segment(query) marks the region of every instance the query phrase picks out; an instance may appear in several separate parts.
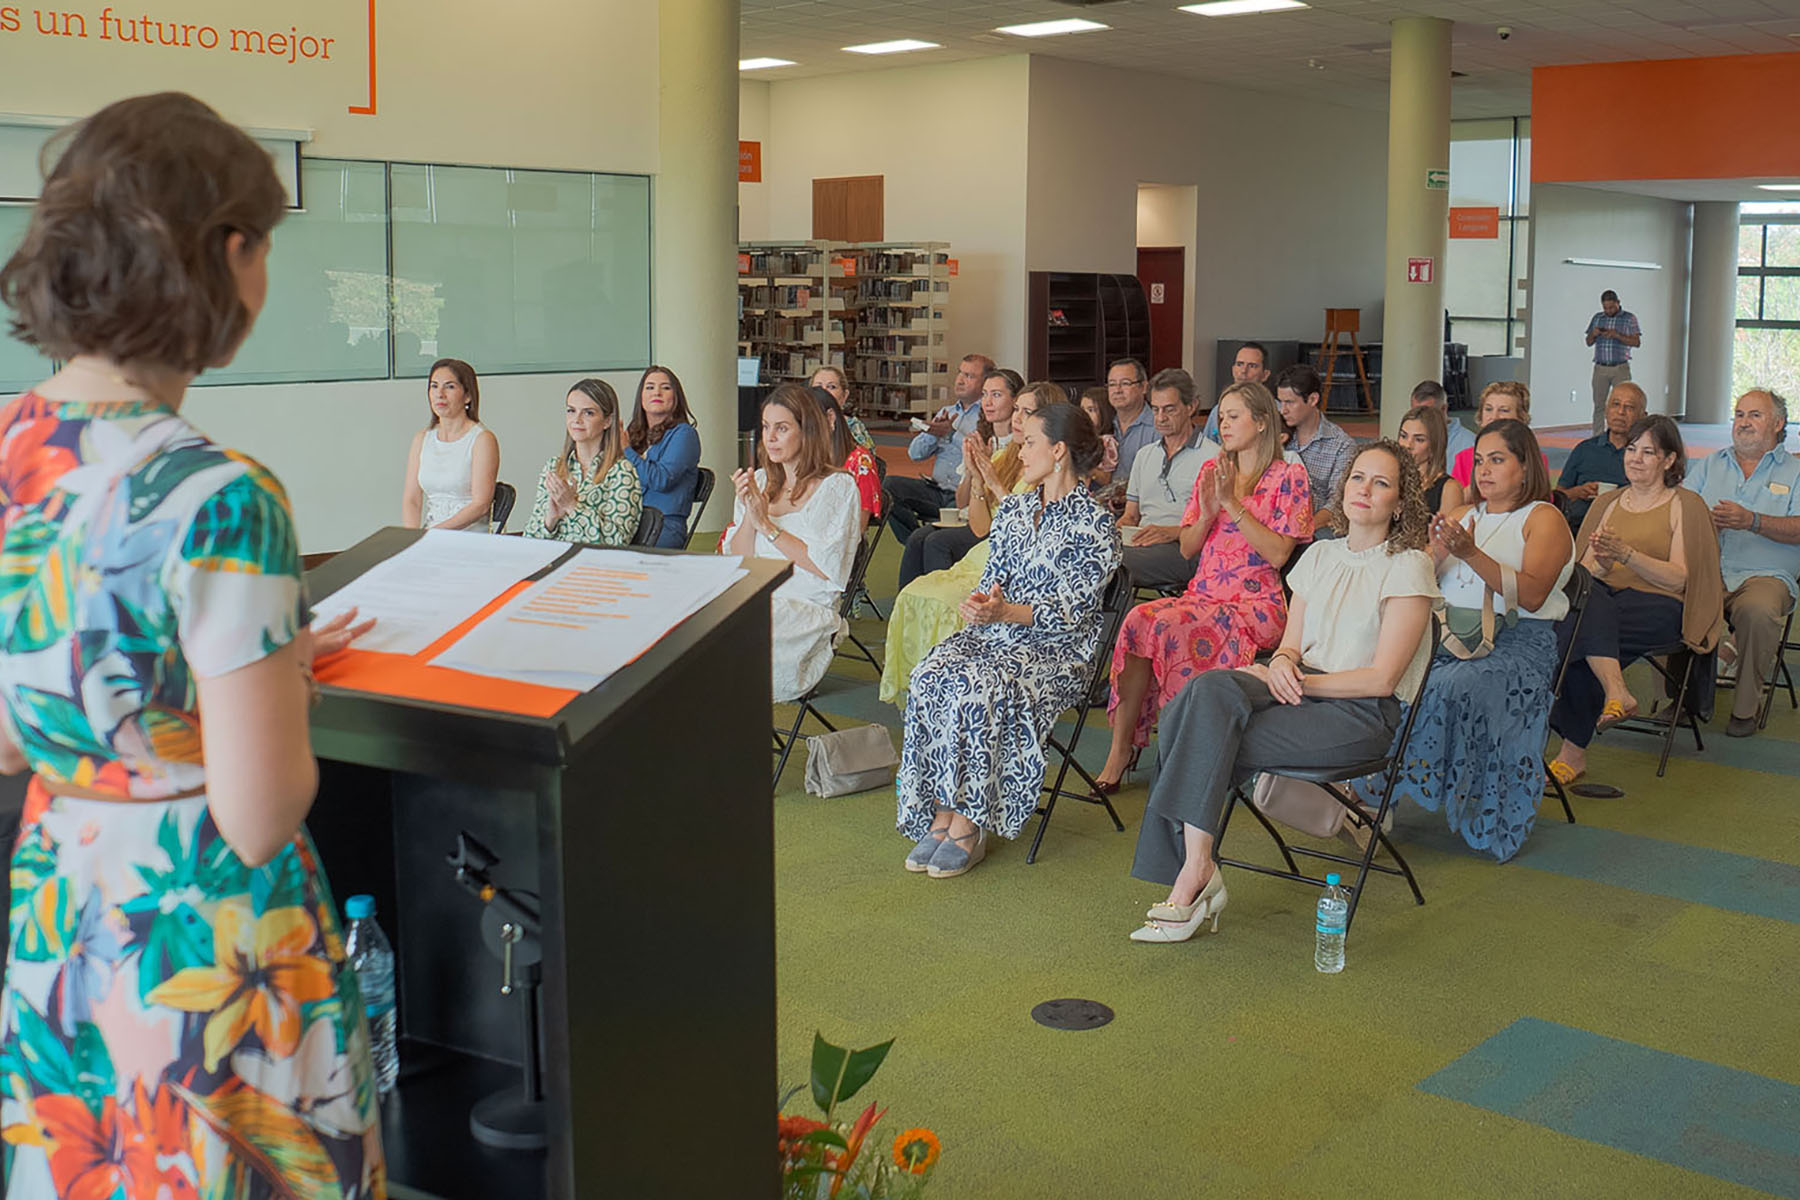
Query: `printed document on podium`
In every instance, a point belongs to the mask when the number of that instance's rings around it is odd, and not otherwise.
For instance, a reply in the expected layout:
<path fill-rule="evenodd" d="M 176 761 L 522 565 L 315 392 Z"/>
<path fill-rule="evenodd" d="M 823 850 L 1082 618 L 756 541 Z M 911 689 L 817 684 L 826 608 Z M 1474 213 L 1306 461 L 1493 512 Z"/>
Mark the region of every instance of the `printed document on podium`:
<path fill-rule="evenodd" d="M 434 665 L 542 685 L 588 690 L 640 656 L 682 621 L 748 574 L 736 556 L 663 556 L 616 549 L 584 548 L 541 580 L 506 603 L 432 660 Z"/>

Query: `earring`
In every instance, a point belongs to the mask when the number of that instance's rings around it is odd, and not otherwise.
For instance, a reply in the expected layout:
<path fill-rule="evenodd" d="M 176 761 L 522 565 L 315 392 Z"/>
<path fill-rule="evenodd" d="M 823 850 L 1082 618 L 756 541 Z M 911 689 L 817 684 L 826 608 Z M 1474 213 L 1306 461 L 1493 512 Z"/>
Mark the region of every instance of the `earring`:
<path fill-rule="evenodd" d="M 465 414 L 471 413 L 472 407 L 471 402 L 465 400 Z"/>

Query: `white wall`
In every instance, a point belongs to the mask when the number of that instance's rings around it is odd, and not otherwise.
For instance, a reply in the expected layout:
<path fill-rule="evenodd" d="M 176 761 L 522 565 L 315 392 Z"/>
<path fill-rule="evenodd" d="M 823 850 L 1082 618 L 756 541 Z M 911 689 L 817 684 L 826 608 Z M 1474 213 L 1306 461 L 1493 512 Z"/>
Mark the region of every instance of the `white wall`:
<path fill-rule="evenodd" d="M 1185 368 L 1194 361 L 1194 322 L 1187 319 L 1186 305 L 1191 304 L 1196 278 L 1197 189 L 1191 186 L 1179 187 L 1145 184 L 1138 188 L 1136 242 L 1139 247 L 1182 247 L 1185 251 L 1182 296 L 1184 322 L 1182 332 L 1181 362 Z"/>
<path fill-rule="evenodd" d="M 802 240 L 810 238 L 813 178 L 876 174 L 884 177 L 885 241 L 934 240 L 948 241 L 961 269 L 952 286 L 948 317 L 950 358 L 981 351 L 1020 371 L 1025 366 L 1025 194 L 1028 61 L 1024 55 L 938 65 L 862 70 L 851 74 L 768 83 L 768 135 L 762 150 L 767 193 L 767 239 Z"/>
<path fill-rule="evenodd" d="M 1624 307 L 1638 316 L 1644 343 L 1631 354 L 1632 376 L 1646 390 L 1650 412 L 1682 413 L 1685 387 L 1691 207 L 1688 203 L 1572 186 L 1545 184 L 1532 188 L 1532 228 L 1530 322 L 1526 367 L 1532 395 L 1534 425 L 1585 425 L 1591 422 L 1593 350 L 1583 342 L 1587 322 L 1600 307 L 1599 294 L 1609 288 L 1617 292 Z M 1568 264 L 1569 256 L 1661 263 L 1658 270 L 1605 268 Z"/>
<path fill-rule="evenodd" d="M 739 82 L 739 139 L 762 142 L 766 157 L 769 137 L 769 121 L 770 85 L 767 81 L 745 79 Z M 739 241 L 766 240 L 769 236 L 769 201 L 768 164 L 765 156 L 763 182 L 738 184 Z"/>
<path fill-rule="evenodd" d="M 1197 186 L 1191 370 L 1205 390 L 1213 376 L 1217 338 L 1320 338 L 1326 307 L 1362 306 L 1364 329 L 1380 329 L 1385 225 L 1386 115 L 1035 56 L 1031 62 L 1028 269 L 1135 273 L 1137 185 L 1141 182 Z"/>

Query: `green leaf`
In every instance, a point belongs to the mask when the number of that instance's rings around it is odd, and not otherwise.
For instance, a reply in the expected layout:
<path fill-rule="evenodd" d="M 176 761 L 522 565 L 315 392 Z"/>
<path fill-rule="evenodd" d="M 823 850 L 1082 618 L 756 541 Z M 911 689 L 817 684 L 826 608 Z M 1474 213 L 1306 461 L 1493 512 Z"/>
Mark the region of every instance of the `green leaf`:
<path fill-rule="evenodd" d="M 815 1101 L 828 1118 L 838 1102 L 851 1098 L 872 1078 L 893 1045 L 893 1039 L 874 1047 L 851 1051 L 826 1042 L 820 1034 L 815 1033 L 811 1075 L 811 1087 Z"/>
<path fill-rule="evenodd" d="M 827 1146 L 842 1150 L 848 1150 L 848 1142 L 834 1130 L 829 1129 L 815 1130 L 801 1138 L 800 1142 L 804 1144 L 813 1144 Z"/>
<path fill-rule="evenodd" d="M 50 1093 L 71 1094 L 77 1091 L 77 1073 L 68 1048 L 40 1013 L 15 995 L 16 1006 L 14 1010 L 17 1032 L 16 1042 L 8 1044 L 8 1072 L 21 1074 L 32 1083 L 38 1094 Z"/>
<path fill-rule="evenodd" d="M 794 1085 L 783 1092 L 778 1099 L 777 1109 L 778 1113 L 785 1111 L 787 1105 L 795 1095 L 803 1091 L 806 1085 Z"/>
<path fill-rule="evenodd" d="M 83 1022 L 78 1024 L 73 1050 L 73 1063 L 76 1079 L 75 1092 L 98 1119 L 106 1102 L 116 1091 L 116 1080 L 113 1062 L 99 1027 L 91 1023 Z"/>

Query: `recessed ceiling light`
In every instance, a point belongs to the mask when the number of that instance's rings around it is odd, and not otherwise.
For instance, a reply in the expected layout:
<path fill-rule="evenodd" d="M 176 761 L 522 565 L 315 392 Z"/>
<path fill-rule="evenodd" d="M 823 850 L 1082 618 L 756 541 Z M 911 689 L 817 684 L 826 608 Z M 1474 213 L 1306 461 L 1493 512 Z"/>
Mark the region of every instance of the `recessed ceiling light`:
<path fill-rule="evenodd" d="M 863 54 L 886 54 L 934 48 L 939 48 L 939 44 L 912 39 L 901 39 L 891 41 L 865 44 L 841 48 L 846 51 Z"/>
<path fill-rule="evenodd" d="M 1786 191 L 1800 191 L 1800 184 L 1761 184 L 1756 185 L 1759 189 L 1779 192 Z"/>
<path fill-rule="evenodd" d="M 1037 37 L 1107 29 L 1111 27 L 1098 22 L 1081 18 L 1070 18 L 999 27 L 994 31 L 1024 37 Z"/>
<path fill-rule="evenodd" d="M 1198 3 L 1180 6 L 1180 10 L 1210 17 L 1258 13 L 1310 7 L 1299 0 L 1211 0 L 1205 3 Z"/>
<path fill-rule="evenodd" d="M 769 57 L 760 57 L 739 60 L 738 69 L 741 71 L 746 71 L 795 65 L 795 61 Z"/>

